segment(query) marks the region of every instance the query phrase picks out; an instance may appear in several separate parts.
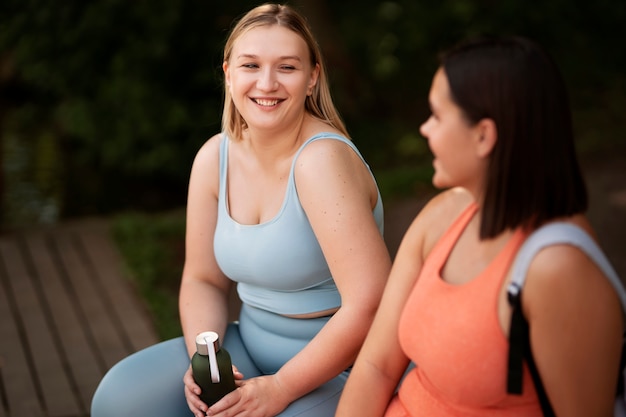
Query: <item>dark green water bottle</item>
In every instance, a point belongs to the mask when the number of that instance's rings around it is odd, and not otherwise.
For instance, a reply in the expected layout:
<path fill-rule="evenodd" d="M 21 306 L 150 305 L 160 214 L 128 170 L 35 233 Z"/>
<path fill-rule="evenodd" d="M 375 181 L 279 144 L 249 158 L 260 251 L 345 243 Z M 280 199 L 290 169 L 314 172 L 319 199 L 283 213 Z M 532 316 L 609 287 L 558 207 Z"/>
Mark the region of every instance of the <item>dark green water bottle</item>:
<path fill-rule="evenodd" d="M 226 349 L 220 347 L 218 334 L 214 332 L 210 331 L 200 333 L 196 338 L 196 345 L 197 351 L 193 356 L 191 362 L 193 376 L 196 382 L 201 388 L 200 398 L 209 406 L 211 406 L 228 393 L 236 389 L 230 356 Z"/>

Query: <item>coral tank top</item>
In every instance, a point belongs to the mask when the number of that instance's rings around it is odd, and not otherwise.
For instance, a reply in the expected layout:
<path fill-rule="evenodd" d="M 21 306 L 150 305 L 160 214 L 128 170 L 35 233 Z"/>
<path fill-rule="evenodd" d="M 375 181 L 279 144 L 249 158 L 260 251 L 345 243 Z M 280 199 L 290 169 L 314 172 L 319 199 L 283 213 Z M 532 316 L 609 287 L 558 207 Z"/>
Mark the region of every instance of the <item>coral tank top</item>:
<path fill-rule="evenodd" d="M 405 305 L 399 324 L 399 339 L 403 350 L 416 365 L 405 377 L 397 395 L 392 399 L 385 416 L 390 417 L 410 416 L 414 417 L 467 416 L 530 417 L 542 415 L 535 390 L 528 369 L 524 369 L 524 395 L 509 395 L 506 390 L 508 341 L 497 319 L 499 293 L 512 262 L 525 237 L 521 230 L 516 231 L 500 253 L 480 274 L 464 284 L 451 284 L 444 281 L 440 273 L 454 246 L 465 228 L 477 211 L 477 204 L 471 204 L 455 221 L 437 243 L 427 258 L 417 281 Z"/>

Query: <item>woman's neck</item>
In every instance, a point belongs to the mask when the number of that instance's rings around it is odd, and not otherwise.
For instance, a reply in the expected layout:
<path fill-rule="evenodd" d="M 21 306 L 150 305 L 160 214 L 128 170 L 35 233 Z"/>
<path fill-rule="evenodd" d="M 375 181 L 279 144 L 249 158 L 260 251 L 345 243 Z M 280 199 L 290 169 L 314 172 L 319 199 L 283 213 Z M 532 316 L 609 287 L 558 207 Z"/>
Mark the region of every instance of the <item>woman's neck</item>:
<path fill-rule="evenodd" d="M 269 131 L 270 130 L 249 128 L 243 132 L 243 140 L 246 148 L 260 157 L 273 159 L 280 158 L 291 155 L 297 150 L 305 139 L 303 133 L 306 130 L 304 125 L 308 124 L 308 118 L 305 114 L 302 119 L 287 128 Z"/>

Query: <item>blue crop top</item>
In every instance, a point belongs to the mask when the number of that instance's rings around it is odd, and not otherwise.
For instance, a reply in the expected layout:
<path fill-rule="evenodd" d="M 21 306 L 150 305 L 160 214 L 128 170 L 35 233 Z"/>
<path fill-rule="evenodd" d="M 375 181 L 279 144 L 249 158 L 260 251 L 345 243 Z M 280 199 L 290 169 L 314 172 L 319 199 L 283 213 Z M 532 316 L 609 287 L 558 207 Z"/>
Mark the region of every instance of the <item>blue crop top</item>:
<path fill-rule="evenodd" d="M 293 159 L 284 200 L 278 214 L 269 221 L 256 225 L 242 225 L 231 218 L 227 206 L 228 140 L 224 135 L 220 144 L 218 216 L 214 240 L 214 252 L 219 267 L 229 278 L 238 283 L 237 290 L 243 303 L 279 314 L 305 314 L 335 308 L 341 306 L 341 299 L 321 249 L 298 198 L 294 176 L 295 161 L 306 145 L 318 139 L 335 139 L 346 143 L 363 159 L 354 144 L 343 136 L 330 133 L 320 133 L 308 139 L 299 149 Z M 380 232 L 383 233 L 383 209 L 380 192 L 373 213 Z"/>

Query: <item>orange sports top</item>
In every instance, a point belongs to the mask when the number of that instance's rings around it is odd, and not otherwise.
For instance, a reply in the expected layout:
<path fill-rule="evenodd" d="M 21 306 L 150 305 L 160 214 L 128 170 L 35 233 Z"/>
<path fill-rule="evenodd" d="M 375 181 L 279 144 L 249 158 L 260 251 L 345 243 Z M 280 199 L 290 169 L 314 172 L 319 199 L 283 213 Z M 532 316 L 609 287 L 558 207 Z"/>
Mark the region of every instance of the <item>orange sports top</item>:
<path fill-rule="evenodd" d="M 543 416 L 528 368 L 524 368 L 523 395 L 511 395 L 506 392 L 508 349 L 508 340 L 501 327 L 497 316 L 499 292 L 509 268 L 525 237 L 521 230 L 516 231 L 503 249 L 485 270 L 473 279 L 461 285 L 449 284 L 442 279 L 440 273 L 450 253 L 466 226 L 477 211 L 477 204 L 471 204 L 455 221 L 437 243 L 427 258 L 417 281 L 407 301 L 399 322 L 399 340 L 404 352 L 417 366 L 405 376 L 397 395 L 393 398 L 384 417 L 410 416 L 414 417 L 467 416 L 530 417 Z"/>

